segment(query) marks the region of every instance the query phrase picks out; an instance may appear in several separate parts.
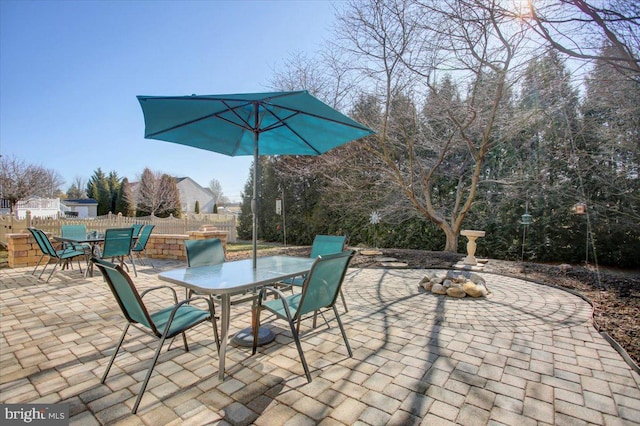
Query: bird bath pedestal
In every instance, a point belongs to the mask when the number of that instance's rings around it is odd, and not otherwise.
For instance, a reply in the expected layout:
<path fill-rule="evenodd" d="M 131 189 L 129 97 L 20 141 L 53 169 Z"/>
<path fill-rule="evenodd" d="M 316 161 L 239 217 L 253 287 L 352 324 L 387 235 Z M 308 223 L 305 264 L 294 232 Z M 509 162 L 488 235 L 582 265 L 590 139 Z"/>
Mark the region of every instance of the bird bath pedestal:
<path fill-rule="evenodd" d="M 469 265 L 477 265 L 477 259 L 475 258 L 476 244 L 475 240 L 480 237 L 485 237 L 485 231 L 471 230 L 463 230 L 459 233 L 464 236 L 468 238 L 467 249 L 467 257 L 463 261 L 464 264 Z"/>

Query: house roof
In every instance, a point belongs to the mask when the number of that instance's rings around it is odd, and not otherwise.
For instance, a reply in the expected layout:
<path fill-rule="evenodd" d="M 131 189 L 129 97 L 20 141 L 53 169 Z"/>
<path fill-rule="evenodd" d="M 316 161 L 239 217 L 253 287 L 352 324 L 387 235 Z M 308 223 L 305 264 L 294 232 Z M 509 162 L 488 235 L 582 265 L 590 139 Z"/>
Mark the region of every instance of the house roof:
<path fill-rule="evenodd" d="M 88 205 L 95 204 L 97 205 L 98 203 L 95 199 L 91 198 L 88 198 L 84 199 L 67 199 L 61 200 L 62 203 L 67 204 L 84 204 Z"/>

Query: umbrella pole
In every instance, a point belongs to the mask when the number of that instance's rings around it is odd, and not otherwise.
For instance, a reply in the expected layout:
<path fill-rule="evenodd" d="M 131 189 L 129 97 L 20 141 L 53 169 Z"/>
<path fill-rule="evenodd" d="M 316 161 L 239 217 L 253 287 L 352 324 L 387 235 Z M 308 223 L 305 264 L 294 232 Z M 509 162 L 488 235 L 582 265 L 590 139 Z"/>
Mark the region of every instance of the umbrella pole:
<path fill-rule="evenodd" d="M 257 130 L 254 134 L 254 159 L 253 182 L 253 194 L 251 204 L 253 218 L 252 241 L 252 248 L 253 268 L 256 269 L 257 263 L 257 230 L 258 226 L 257 209 L 257 183 L 258 161 L 259 156 L 258 149 L 258 134 Z"/>

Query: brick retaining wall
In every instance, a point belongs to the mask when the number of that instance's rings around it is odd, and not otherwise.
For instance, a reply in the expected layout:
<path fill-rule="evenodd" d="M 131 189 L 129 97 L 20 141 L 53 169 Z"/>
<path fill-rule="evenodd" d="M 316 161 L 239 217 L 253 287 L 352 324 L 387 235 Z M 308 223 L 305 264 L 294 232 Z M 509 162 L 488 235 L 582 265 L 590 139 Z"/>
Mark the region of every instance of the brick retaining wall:
<path fill-rule="evenodd" d="M 151 234 L 147 243 L 145 253 L 149 258 L 183 260 L 186 262 L 186 254 L 184 246 L 184 241 L 193 239 L 197 240 L 201 239 L 220 238 L 226 251 L 228 232 L 224 231 L 208 230 L 202 231 L 191 231 L 187 235 L 179 234 Z M 42 253 L 36 241 L 30 233 L 7 234 L 8 244 L 8 267 L 13 268 L 35 266 L 41 257 Z M 54 246 L 59 245 L 54 242 Z"/>

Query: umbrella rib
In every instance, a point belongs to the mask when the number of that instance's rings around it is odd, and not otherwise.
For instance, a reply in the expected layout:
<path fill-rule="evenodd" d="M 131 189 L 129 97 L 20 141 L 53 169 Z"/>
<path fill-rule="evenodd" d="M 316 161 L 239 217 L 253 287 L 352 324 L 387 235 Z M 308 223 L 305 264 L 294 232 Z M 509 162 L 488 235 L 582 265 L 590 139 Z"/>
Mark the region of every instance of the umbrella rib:
<path fill-rule="evenodd" d="M 153 138 L 164 133 L 172 131 L 180 128 L 185 127 L 203 120 L 216 116 L 216 114 L 214 113 L 185 122 L 176 125 L 165 129 L 161 130 L 145 135 L 146 138 Z"/>
<path fill-rule="evenodd" d="M 281 118 L 276 115 L 268 109 L 264 110 L 277 119 L 279 121 L 260 131 L 265 131 L 280 127 L 285 127 L 300 139 L 306 145 L 314 152 L 318 155 L 322 153 L 319 151 L 301 135 L 292 128 L 285 120 L 288 120 L 293 117 L 302 113 L 302 112 L 287 108 L 282 108 L 294 113 L 294 114 L 285 118 Z"/>
<path fill-rule="evenodd" d="M 366 131 L 370 133 L 372 132 L 372 130 L 364 126 L 358 124 L 358 123 L 354 124 L 330 118 L 322 115 L 310 113 L 310 112 L 300 110 L 285 106 L 274 104 L 268 104 L 271 106 L 277 107 L 286 110 L 299 114 L 303 114 L 307 116 L 320 119 L 326 121 L 328 121 L 339 124 L 357 129 Z M 271 113 L 276 117 L 275 114 Z"/>
<path fill-rule="evenodd" d="M 236 108 L 233 108 L 227 104 L 227 101 L 223 100 L 222 102 L 228 109 L 231 112 L 240 120 L 246 125 L 245 127 L 241 126 L 234 122 L 223 117 L 218 117 L 221 119 L 239 127 L 241 127 L 247 130 L 251 130 L 255 135 L 258 129 L 252 125 L 246 120 L 237 113 Z M 238 138 L 232 151 L 232 155 L 235 155 L 239 149 L 241 145 L 241 138 Z M 252 105 L 252 109 L 257 117 L 258 112 L 256 109 L 256 103 L 247 102 L 241 106 Z M 259 123 L 255 125 L 259 128 Z M 248 117 L 251 118 L 251 112 Z"/>
<path fill-rule="evenodd" d="M 243 118 L 238 114 L 235 110 L 243 107 L 250 104 L 249 102 L 246 102 L 241 105 L 235 107 L 229 106 L 225 101 L 221 102 L 228 108 L 225 110 L 203 116 L 165 129 L 146 135 L 147 139 L 149 137 L 153 138 L 155 136 L 181 128 L 214 117 L 216 117 L 233 125 L 249 130 L 254 130 L 252 126 Z M 243 122 L 244 126 L 238 123 L 232 121 L 220 115 L 227 112 L 231 112 Z"/>

